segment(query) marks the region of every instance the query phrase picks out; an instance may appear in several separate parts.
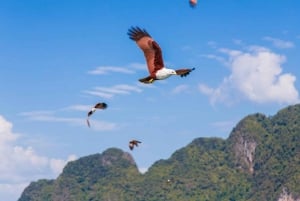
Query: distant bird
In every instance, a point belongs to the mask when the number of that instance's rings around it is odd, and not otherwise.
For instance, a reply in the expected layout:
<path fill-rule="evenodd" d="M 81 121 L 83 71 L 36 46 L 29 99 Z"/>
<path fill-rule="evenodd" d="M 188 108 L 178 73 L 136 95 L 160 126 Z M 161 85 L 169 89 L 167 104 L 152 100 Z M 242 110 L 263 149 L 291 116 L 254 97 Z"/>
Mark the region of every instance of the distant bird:
<path fill-rule="evenodd" d="M 135 145 L 137 148 L 138 146 L 138 144 L 141 143 L 140 141 L 136 140 L 132 140 L 129 142 L 129 146 L 130 150 L 133 150 Z"/>
<path fill-rule="evenodd" d="M 147 31 L 138 27 L 131 27 L 128 31 L 129 38 L 136 42 L 137 44 L 143 52 L 147 63 L 148 70 L 150 75 L 147 77 L 140 79 L 139 80 L 139 81 L 147 84 L 152 83 L 156 80 L 162 80 L 167 78 L 171 76 L 172 75 L 178 75 L 182 77 L 183 77 L 187 76 L 190 72 L 194 70 L 195 68 L 190 69 L 188 68 L 181 69 L 175 70 L 166 68 L 164 65 L 161 48 L 160 47 L 157 42 L 153 40 L 153 39 Z"/>
<path fill-rule="evenodd" d="M 189 3 L 191 7 L 195 7 L 197 4 L 197 0 L 189 0 Z"/>
<path fill-rule="evenodd" d="M 90 128 L 90 126 L 89 117 L 98 109 L 106 109 L 107 108 L 107 104 L 103 102 L 101 103 L 102 102 L 98 103 L 88 112 L 87 117 L 87 123 Z"/>

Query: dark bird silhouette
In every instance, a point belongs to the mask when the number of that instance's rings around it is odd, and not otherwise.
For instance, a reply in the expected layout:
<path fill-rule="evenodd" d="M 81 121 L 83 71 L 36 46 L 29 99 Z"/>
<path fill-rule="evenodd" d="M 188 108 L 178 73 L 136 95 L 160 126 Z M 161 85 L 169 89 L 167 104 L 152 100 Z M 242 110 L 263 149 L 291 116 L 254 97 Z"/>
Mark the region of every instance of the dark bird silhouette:
<path fill-rule="evenodd" d="M 99 102 L 101 103 L 98 103 L 93 107 L 92 108 L 88 113 L 87 116 L 87 123 L 90 128 L 90 126 L 89 117 L 98 109 L 105 109 L 107 108 L 107 104 L 103 102 Z"/>
<path fill-rule="evenodd" d="M 161 48 L 158 44 L 150 35 L 145 29 L 142 29 L 138 27 L 131 27 L 128 31 L 129 38 L 136 42 L 140 49 L 143 51 L 145 59 L 147 63 L 148 70 L 150 75 L 144 78 L 138 80 L 141 82 L 148 84 L 148 83 L 152 83 L 156 80 L 162 80 L 167 78 L 171 76 L 172 75 L 178 75 L 182 77 L 183 77 L 187 76 L 190 72 L 194 70 L 196 68 L 185 68 L 176 70 L 167 68 L 164 65 Z"/>
<path fill-rule="evenodd" d="M 133 150 L 135 145 L 137 148 L 138 146 L 138 144 L 141 143 L 140 141 L 136 140 L 132 140 L 129 142 L 129 146 L 130 150 Z"/>

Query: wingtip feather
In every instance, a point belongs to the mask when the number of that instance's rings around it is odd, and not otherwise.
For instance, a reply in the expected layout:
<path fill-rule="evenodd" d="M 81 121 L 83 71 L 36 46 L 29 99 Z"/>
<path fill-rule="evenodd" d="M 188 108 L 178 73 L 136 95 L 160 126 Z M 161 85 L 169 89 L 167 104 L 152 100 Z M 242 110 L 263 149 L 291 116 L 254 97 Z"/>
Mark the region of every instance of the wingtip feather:
<path fill-rule="evenodd" d="M 102 103 L 103 105 L 103 109 L 105 109 L 109 106 L 105 103 Z"/>
<path fill-rule="evenodd" d="M 136 27 L 132 26 L 128 29 L 127 35 L 128 33 L 129 38 L 132 40 L 137 41 L 146 36 L 151 37 L 149 33 L 144 29 L 139 28 L 141 27 L 135 26 Z"/>

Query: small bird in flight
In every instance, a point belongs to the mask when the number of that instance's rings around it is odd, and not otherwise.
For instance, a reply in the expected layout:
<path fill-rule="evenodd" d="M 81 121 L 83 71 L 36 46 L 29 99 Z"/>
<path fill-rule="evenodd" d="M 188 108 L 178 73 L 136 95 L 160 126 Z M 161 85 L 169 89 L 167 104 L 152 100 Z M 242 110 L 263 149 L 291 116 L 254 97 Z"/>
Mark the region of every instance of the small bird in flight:
<path fill-rule="evenodd" d="M 130 150 L 133 150 L 135 145 L 137 148 L 138 146 L 138 144 L 141 143 L 140 141 L 136 140 L 132 140 L 129 142 L 129 146 Z"/>
<path fill-rule="evenodd" d="M 102 103 L 98 103 L 88 112 L 87 117 L 87 123 L 90 128 L 90 126 L 89 117 L 98 109 L 106 109 L 107 108 L 107 104 L 103 102 Z"/>
<path fill-rule="evenodd" d="M 137 44 L 143 52 L 147 63 L 148 70 L 150 75 L 147 77 L 140 79 L 139 80 L 139 81 L 147 84 L 152 83 L 156 80 L 162 80 L 167 78 L 171 76 L 172 75 L 178 75 L 182 77 L 183 77 L 187 76 L 190 72 L 194 70 L 196 68 L 188 68 L 180 69 L 176 70 L 167 68 L 164 65 L 161 48 L 158 44 L 150 35 L 145 29 L 142 29 L 138 27 L 131 27 L 128 31 L 129 38 L 136 42 Z"/>

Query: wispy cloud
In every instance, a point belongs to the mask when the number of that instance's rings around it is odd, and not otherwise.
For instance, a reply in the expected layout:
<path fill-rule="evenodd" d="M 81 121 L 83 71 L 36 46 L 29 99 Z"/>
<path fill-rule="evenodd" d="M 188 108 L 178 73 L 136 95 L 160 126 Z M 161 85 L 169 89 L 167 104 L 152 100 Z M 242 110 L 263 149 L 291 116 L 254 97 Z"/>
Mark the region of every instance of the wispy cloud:
<path fill-rule="evenodd" d="M 184 51 L 190 51 L 194 48 L 190 47 L 192 46 L 186 45 L 181 48 L 183 52 Z"/>
<path fill-rule="evenodd" d="M 26 186 L 32 181 L 41 178 L 54 178 L 60 173 L 67 162 L 76 159 L 76 155 L 71 155 L 66 158 L 68 159 L 51 158 L 42 155 L 36 152 L 33 147 L 28 146 L 28 147 L 17 145 L 17 140 L 20 136 L 12 131 L 13 126 L 12 123 L 7 121 L 4 117 L 0 115 L 0 173 L 0 194 L 5 197 L 6 196 L 10 199 L 15 198 L 16 201 Z"/>
<path fill-rule="evenodd" d="M 89 111 L 91 109 L 91 105 L 88 105 L 79 104 L 75 105 L 72 105 L 64 108 L 61 110 L 67 110 L 82 111 Z"/>
<path fill-rule="evenodd" d="M 93 70 L 87 72 L 90 74 L 96 75 L 107 74 L 111 72 L 118 73 L 132 74 L 135 73 L 134 71 L 124 67 L 108 66 L 100 66 Z"/>
<path fill-rule="evenodd" d="M 99 66 L 92 70 L 88 71 L 88 74 L 97 75 L 102 75 L 112 73 L 117 73 L 130 74 L 134 74 L 135 72 L 135 70 L 147 70 L 147 68 L 146 63 L 141 63 L 133 62 L 135 63 L 131 63 L 123 67 L 117 66 Z"/>
<path fill-rule="evenodd" d="M 19 113 L 19 115 L 24 116 L 33 117 L 46 116 L 50 116 L 54 114 L 55 112 L 56 111 L 44 110 L 36 110 L 38 111 L 23 112 Z"/>
<path fill-rule="evenodd" d="M 207 44 L 208 46 L 212 48 L 216 48 L 217 46 L 217 42 L 215 41 L 209 41 Z"/>
<path fill-rule="evenodd" d="M 86 90 L 82 92 L 88 94 L 89 94 L 89 95 L 101 97 L 106 99 L 110 99 L 110 98 L 114 97 L 114 94 L 100 91 L 94 88 L 95 89 L 90 90 Z"/>
<path fill-rule="evenodd" d="M 117 124 L 111 122 L 107 122 L 93 119 L 90 119 L 91 129 L 98 131 L 105 131 L 116 130 L 118 128 Z"/>
<path fill-rule="evenodd" d="M 147 66 L 146 63 L 141 63 L 133 62 L 135 63 L 130 63 L 128 66 L 131 68 L 138 70 L 147 70 Z"/>
<path fill-rule="evenodd" d="M 49 122 L 64 123 L 71 125 L 79 126 L 83 126 L 85 127 L 87 126 L 86 122 L 86 118 L 63 117 L 57 116 L 54 111 L 33 111 L 29 112 L 25 112 L 18 114 L 25 117 L 29 119 L 29 120 L 45 122 Z M 112 122 L 102 121 L 96 120 L 92 120 L 93 122 L 93 129 L 99 131 L 108 131 L 112 130 L 117 129 L 117 124 Z"/>
<path fill-rule="evenodd" d="M 239 39 L 233 39 L 233 43 L 237 45 L 244 45 L 243 41 Z"/>
<path fill-rule="evenodd" d="M 52 115 L 44 115 L 46 114 L 40 115 L 42 114 L 38 115 L 34 114 L 28 115 L 30 114 L 24 115 L 24 114 L 22 115 L 32 120 L 38 121 L 51 122 L 58 122 L 71 124 L 76 125 L 83 125 L 84 123 L 83 118 L 75 118 L 63 117 L 59 117 Z"/>
<path fill-rule="evenodd" d="M 111 98 L 115 96 L 116 95 L 127 95 L 133 93 L 131 92 L 135 92 L 139 93 L 142 92 L 142 89 L 136 85 L 119 84 L 121 85 L 116 85 L 109 87 L 95 87 L 91 90 L 88 90 L 84 91 L 84 93 L 95 96 L 98 96 L 104 98 Z"/>
<path fill-rule="evenodd" d="M 226 58 L 219 56 L 215 54 L 201 54 L 200 56 L 204 58 L 215 60 L 225 65 L 228 65 L 227 62 Z"/>
<path fill-rule="evenodd" d="M 212 88 L 203 84 L 199 84 L 199 90 L 210 97 L 212 105 L 216 102 L 225 102 L 229 103 L 237 100 L 239 95 L 251 101 L 259 103 L 267 103 L 272 102 L 290 104 L 295 103 L 299 101 L 299 94 L 295 86 L 296 77 L 289 73 L 282 73 L 283 70 L 282 65 L 286 60 L 285 56 L 277 54 L 264 47 L 256 46 L 250 46 L 247 51 L 235 50 L 224 48 L 218 50 L 228 56 L 227 62 L 231 70 L 231 74 L 224 78 L 221 84 L 216 88 Z"/>
<path fill-rule="evenodd" d="M 275 47 L 283 49 L 292 48 L 294 47 L 294 43 L 293 43 L 289 41 L 285 41 L 280 39 L 267 36 L 268 37 L 264 37 L 263 40 L 265 40 L 271 42 Z"/>
<path fill-rule="evenodd" d="M 185 84 L 181 84 L 183 85 L 179 85 L 175 87 L 172 91 L 173 94 L 178 94 L 184 92 L 186 92 L 189 88 L 189 86 Z"/>

